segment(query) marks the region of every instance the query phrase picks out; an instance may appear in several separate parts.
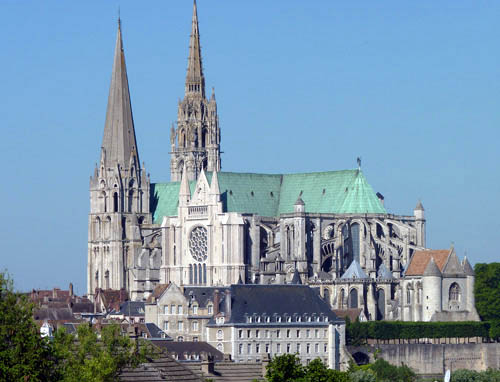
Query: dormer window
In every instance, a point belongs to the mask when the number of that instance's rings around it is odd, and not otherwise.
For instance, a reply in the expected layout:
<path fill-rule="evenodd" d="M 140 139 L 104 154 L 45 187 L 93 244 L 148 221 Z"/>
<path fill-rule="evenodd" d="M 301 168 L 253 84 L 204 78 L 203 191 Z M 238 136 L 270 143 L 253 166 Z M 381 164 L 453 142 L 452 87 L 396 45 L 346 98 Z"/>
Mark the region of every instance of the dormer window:
<path fill-rule="evenodd" d="M 211 315 L 213 314 L 213 305 L 208 305 L 207 310 L 208 310 L 208 314 Z"/>
<path fill-rule="evenodd" d="M 276 322 L 281 322 L 281 316 L 277 316 L 276 318 Z"/>
<path fill-rule="evenodd" d="M 225 320 L 225 318 L 221 316 L 222 317 L 217 317 L 216 320 L 216 324 L 220 324 L 218 325 L 224 324 Z"/>
<path fill-rule="evenodd" d="M 198 305 L 193 305 L 192 311 L 193 309 L 193 315 L 197 315 L 198 313 Z"/>
<path fill-rule="evenodd" d="M 292 322 L 292 317 L 288 316 L 287 318 L 287 322 Z"/>

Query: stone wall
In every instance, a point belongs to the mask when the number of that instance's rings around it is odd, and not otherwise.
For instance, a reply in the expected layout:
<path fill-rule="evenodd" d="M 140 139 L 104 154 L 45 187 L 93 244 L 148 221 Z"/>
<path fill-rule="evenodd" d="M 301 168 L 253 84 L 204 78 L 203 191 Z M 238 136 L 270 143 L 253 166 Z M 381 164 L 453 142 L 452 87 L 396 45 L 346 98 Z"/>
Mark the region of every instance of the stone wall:
<path fill-rule="evenodd" d="M 375 352 L 378 351 L 378 356 L 395 365 L 400 365 L 404 364 L 409 366 L 419 374 L 432 375 L 444 374 L 445 370 L 470 369 L 480 371 L 485 370 L 488 368 L 500 369 L 500 343 L 481 343 L 473 344 L 390 344 L 372 345 L 361 347 L 348 347 L 350 352 L 354 357 L 358 353 L 363 353 L 369 356 L 370 360 L 373 361 Z"/>

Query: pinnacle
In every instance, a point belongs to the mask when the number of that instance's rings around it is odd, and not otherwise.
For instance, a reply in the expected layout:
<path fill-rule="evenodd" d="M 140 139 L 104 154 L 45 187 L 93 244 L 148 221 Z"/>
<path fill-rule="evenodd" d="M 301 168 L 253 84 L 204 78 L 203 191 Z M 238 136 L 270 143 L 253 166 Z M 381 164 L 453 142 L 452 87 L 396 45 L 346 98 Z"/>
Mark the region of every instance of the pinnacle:
<path fill-rule="evenodd" d="M 200 43 L 198 22 L 196 0 L 193 4 L 192 29 L 190 39 L 188 65 L 186 78 L 185 91 L 186 95 L 191 94 L 200 94 L 204 99 L 205 95 L 205 84 L 202 66 L 201 50 Z"/>
<path fill-rule="evenodd" d="M 121 22 L 119 18 L 113 65 L 108 101 L 102 148 L 106 166 L 110 167 L 114 167 L 118 164 L 128 166 L 132 158 L 140 164 L 136 146 L 137 148 L 132 112 L 127 73 L 126 68 L 121 29 Z"/>

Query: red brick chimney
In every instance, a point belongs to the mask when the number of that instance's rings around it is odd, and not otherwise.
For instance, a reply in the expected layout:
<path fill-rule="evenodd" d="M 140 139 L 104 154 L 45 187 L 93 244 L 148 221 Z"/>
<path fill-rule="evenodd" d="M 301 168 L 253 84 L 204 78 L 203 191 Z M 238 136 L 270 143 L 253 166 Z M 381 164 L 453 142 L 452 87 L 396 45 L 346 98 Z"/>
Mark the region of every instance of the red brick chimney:
<path fill-rule="evenodd" d="M 218 314 L 219 312 L 220 297 L 220 293 L 218 289 L 217 288 L 214 292 L 214 296 L 213 300 L 214 304 L 213 314 L 214 316 Z"/>

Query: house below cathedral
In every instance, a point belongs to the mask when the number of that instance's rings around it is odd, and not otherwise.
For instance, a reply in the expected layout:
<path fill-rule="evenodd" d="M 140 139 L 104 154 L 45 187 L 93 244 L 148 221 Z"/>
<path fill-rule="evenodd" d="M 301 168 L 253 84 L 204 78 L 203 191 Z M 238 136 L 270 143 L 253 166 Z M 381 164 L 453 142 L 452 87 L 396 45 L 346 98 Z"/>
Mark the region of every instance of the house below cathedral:
<path fill-rule="evenodd" d="M 423 205 L 419 201 L 411 215 L 395 215 L 385 209 L 383 196 L 372 189 L 361 169 L 360 160 L 356 169 L 320 172 L 284 174 L 266 174 L 222 172 L 220 153 L 221 134 L 215 96 L 206 97 L 199 34 L 197 10 L 194 4 L 184 98 L 178 103 L 177 124 L 171 128 L 170 156 L 171 182 L 152 183 L 144 165 L 140 163 L 132 112 L 121 30 L 119 23 L 100 161 L 90 180 L 90 202 L 88 252 L 88 293 L 92 296 L 97 289 L 126 289 L 133 300 L 147 300 L 158 285 L 175 284 L 179 286 L 224 287 L 239 283 L 265 285 L 290 283 L 295 273 L 303 284 L 316 288 L 333 309 L 362 309 L 362 316 L 368 319 L 413 320 L 476 319 L 472 289 L 474 274 L 467 260 L 459 261 L 454 251 L 429 251 L 426 247 L 426 223 Z"/>

